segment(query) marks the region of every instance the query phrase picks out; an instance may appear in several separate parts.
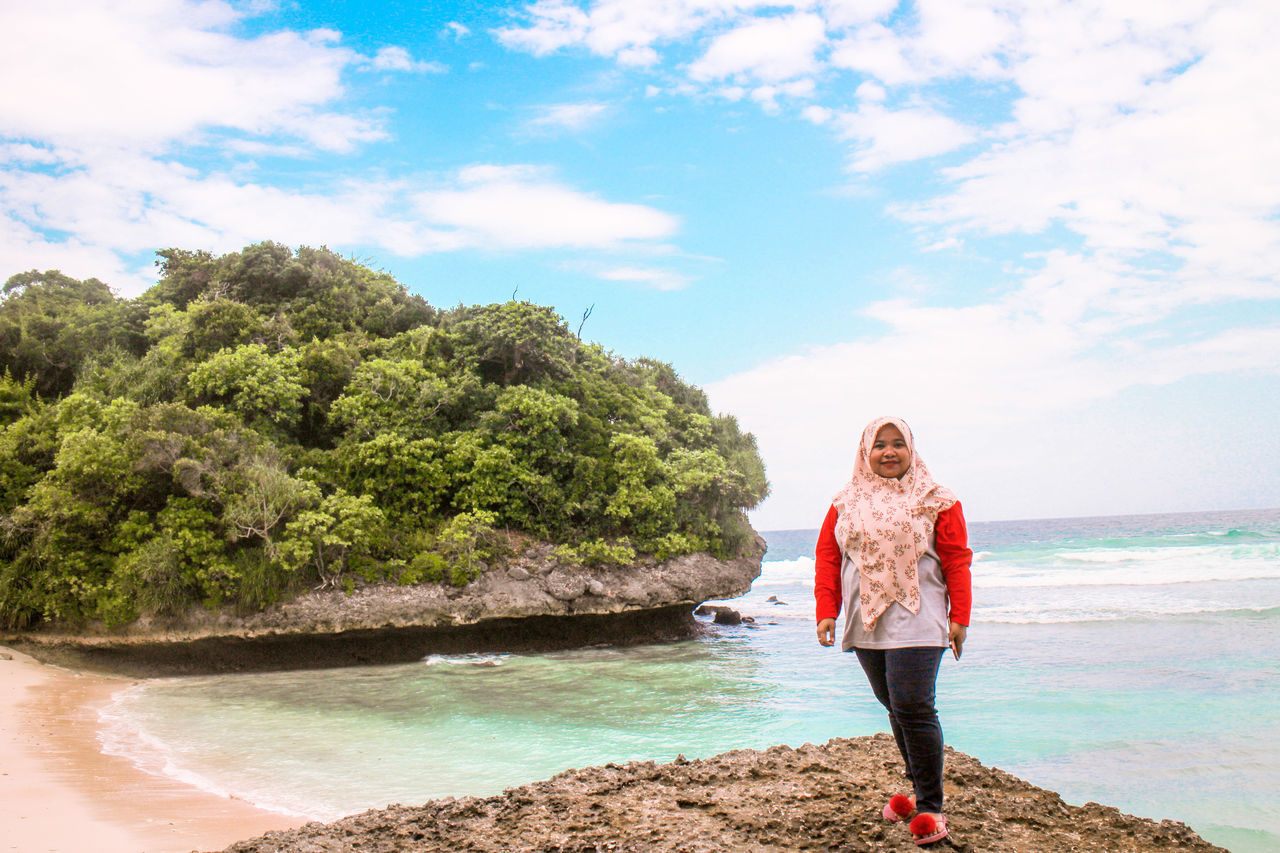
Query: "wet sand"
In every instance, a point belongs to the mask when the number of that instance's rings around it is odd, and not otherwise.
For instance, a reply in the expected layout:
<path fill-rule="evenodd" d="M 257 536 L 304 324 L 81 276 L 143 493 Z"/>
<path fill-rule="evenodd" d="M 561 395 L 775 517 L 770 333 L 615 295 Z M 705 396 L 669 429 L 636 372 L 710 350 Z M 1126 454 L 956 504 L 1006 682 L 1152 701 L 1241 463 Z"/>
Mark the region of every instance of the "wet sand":
<path fill-rule="evenodd" d="M 0 646 L 0 853 L 75 853 L 91 849 L 100 853 L 174 853 L 196 850 L 219 850 L 234 842 L 272 830 L 300 826 L 305 820 L 259 809 L 242 801 L 221 797 L 140 770 L 125 759 L 102 754 L 97 738 L 99 709 L 109 702 L 113 693 L 137 682 L 44 665 L 17 651 Z"/>

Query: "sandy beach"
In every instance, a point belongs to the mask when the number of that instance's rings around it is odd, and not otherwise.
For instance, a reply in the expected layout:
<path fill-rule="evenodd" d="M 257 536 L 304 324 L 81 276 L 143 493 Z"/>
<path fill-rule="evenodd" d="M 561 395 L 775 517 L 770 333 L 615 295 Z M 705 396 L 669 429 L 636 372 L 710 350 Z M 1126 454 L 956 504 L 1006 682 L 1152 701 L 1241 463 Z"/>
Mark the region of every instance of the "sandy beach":
<path fill-rule="evenodd" d="M 116 691 L 134 683 L 127 679 L 81 673 L 41 663 L 13 649 L 0 646 L 0 852 L 71 853 L 92 849 L 98 853 L 175 853 L 196 850 L 214 850 L 267 831 L 301 825 L 304 820 L 258 809 L 241 801 L 220 797 L 141 771 L 123 758 L 102 754 L 97 738 L 98 711 Z"/>

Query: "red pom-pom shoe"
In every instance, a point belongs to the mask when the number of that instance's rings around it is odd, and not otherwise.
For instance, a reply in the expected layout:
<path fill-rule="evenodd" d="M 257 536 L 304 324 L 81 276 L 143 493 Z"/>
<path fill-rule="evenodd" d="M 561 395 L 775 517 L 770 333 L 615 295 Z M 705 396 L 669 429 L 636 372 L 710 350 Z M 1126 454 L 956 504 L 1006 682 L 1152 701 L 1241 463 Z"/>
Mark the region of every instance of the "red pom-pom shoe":
<path fill-rule="evenodd" d="M 909 823 L 909 828 L 913 836 L 914 843 L 919 846 L 923 846 L 937 842 L 947 837 L 948 833 L 946 817 L 941 815 L 936 818 L 929 814 L 919 814 Z"/>
<path fill-rule="evenodd" d="M 915 799 L 902 794 L 894 794 L 883 809 L 883 817 L 890 822 L 900 822 L 909 817 L 915 810 Z"/>

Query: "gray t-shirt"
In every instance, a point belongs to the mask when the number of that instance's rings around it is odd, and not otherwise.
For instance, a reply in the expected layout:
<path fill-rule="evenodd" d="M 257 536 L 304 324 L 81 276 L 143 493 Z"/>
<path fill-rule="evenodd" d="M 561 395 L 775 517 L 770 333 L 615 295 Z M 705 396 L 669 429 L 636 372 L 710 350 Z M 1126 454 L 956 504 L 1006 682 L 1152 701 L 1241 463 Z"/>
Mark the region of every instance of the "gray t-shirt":
<path fill-rule="evenodd" d="M 917 647 L 946 647 L 948 643 L 948 596 L 932 534 L 927 551 L 921 555 L 918 565 L 921 605 L 918 613 L 914 614 L 897 602 L 892 603 L 877 621 L 874 629 L 869 632 L 864 628 L 859 597 L 860 574 L 855 564 L 845 555 L 841 569 L 842 608 L 845 619 L 841 648 L 847 652 L 855 648 L 886 649 Z"/>

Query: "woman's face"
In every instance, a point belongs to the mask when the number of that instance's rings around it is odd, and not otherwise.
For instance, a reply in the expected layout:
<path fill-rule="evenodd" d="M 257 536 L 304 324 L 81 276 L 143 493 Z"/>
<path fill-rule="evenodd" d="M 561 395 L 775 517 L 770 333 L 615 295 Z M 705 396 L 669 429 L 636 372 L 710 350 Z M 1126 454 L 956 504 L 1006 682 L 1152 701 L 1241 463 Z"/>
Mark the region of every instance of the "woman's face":
<path fill-rule="evenodd" d="M 886 478 L 900 479 L 910 467 L 911 455 L 905 438 L 900 430 L 893 424 L 885 424 L 877 433 L 869 454 L 869 461 L 872 471 L 879 476 Z"/>

